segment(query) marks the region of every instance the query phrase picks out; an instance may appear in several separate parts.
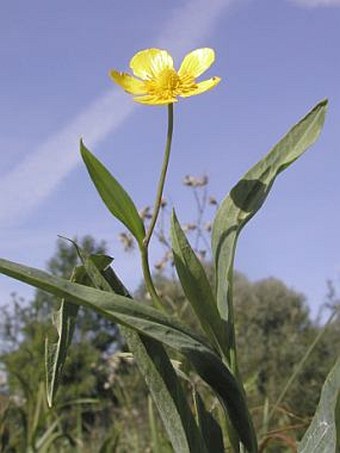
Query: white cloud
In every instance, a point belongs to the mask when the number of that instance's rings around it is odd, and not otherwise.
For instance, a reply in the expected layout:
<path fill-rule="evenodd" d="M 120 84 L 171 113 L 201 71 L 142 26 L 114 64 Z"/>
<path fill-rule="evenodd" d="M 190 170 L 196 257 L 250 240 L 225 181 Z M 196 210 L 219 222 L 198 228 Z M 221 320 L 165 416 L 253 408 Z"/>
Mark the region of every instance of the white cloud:
<path fill-rule="evenodd" d="M 50 195 L 57 186 L 80 161 L 79 155 L 76 151 L 79 146 L 79 138 L 86 133 L 86 143 L 92 147 L 121 125 L 134 109 L 136 104 L 132 103 L 130 98 L 123 91 L 113 90 L 99 98 L 75 118 L 62 130 L 54 134 L 9 172 L 0 178 L 0 226 L 5 227 L 15 224 Z M 236 0 L 193 0 L 185 3 L 183 7 L 176 10 L 173 15 L 165 25 L 161 34 L 156 41 L 159 46 L 167 47 L 176 55 L 181 54 L 194 46 L 212 32 L 214 26 L 224 9 L 234 4 Z"/>
<path fill-rule="evenodd" d="M 339 6 L 340 8 L 340 0 L 289 0 L 293 3 L 297 4 L 297 5 L 309 8 L 324 7 L 330 7 L 335 6 L 333 7 Z"/>

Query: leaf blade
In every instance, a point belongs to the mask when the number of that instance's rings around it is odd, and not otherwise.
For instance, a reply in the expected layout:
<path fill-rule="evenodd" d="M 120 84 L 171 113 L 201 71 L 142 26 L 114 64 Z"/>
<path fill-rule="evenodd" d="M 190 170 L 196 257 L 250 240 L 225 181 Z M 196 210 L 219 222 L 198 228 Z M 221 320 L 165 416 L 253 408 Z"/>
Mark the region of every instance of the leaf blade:
<path fill-rule="evenodd" d="M 171 217 L 171 230 L 172 246 L 175 265 L 183 290 L 195 313 L 203 329 L 216 347 L 223 353 L 226 343 L 226 324 L 220 317 L 217 307 L 217 303 L 212 291 L 211 287 L 204 269 L 201 263 L 192 249 L 180 225 L 174 210 Z"/>
<path fill-rule="evenodd" d="M 145 235 L 145 230 L 144 225 L 131 198 L 125 190 L 98 159 L 86 148 L 81 140 L 80 147 L 81 155 L 86 166 L 91 179 L 104 203 L 110 212 L 120 221 L 124 224 L 135 238 L 139 244 L 141 244 Z"/>
<path fill-rule="evenodd" d="M 157 310 L 130 300 L 129 298 L 87 287 L 50 275 L 42 271 L 5 260 L 0 259 L 0 272 L 7 275 L 52 293 L 60 297 L 64 297 L 76 304 L 87 306 L 102 314 L 107 318 L 133 329 L 139 333 L 150 337 L 182 353 L 187 357 L 203 380 L 214 390 L 228 414 L 243 444 L 252 452 L 257 452 L 257 444 L 255 432 L 253 427 L 243 391 L 238 382 L 228 368 L 210 348 L 205 341 L 185 327 Z"/>
<path fill-rule="evenodd" d="M 340 414 L 335 412 L 340 410 L 339 402 L 340 386 L 340 358 L 339 358 L 327 377 L 321 393 L 320 400 L 316 412 L 310 425 L 298 447 L 298 453 L 332 453 L 337 451 L 337 431 Z"/>
<path fill-rule="evenodd" d="M 48 406 L 51 408 L 53 406 L 55 397 L 58 389 L 68 350 L 72 340 L 77 315 L 80 307 L 63 299 L 60 308 L 53 314 L 53 323 L 56 330 L 56 338 L 52 337 L 52 334 L 47 336 L 45 344 L 45 364 L 46 386 L 46 394 Z M 78 279 L 71 280 L 80 282 Z"/>
<path fill-rule="evenodd" d="M 223 319 L 229 320 L 228 301 L 232 300 L 232 284 L 234 255 L 238 236 L 244 226 L 256 213 L 261 207 L 267 197 L 276 177 L 280 173 L 305 152 L 318 138 L 324 122 L 327 105 L 327 99 L 319 103 L 287 133 L 269 153 L 253 167 L 249 170 L 220 205 L 214 221 L 212 235 L 212 247 L 216 268 L 218 309 Z"/>
<path fill-rule="evenodd" d="M 63 298 L 60 307 L 52 314 L 52 319 L 55 330 L 54 335 L 50 332 L 45 341 L 45 360 L 46 392 L 47 402 L 50 409 L 53 405 L 62 375 L 64 366 L 69 348 L 71 344 L 77 316 L 79 310 L 79 306 L 70 302 Z M 71 276 L 70 281 L 84 285 L 89 285 L 89 279 L 86 273 L 84 266 L 75 267 Z M 103 269 L 112 261 L 112 258 L 102 255 L 95 255 L 94 258 L 97 266 Z"/>
<path fill-rule="evenodd" d="M 194 450 L 200 453 L 207 453 L 205 442 L 197 426 L 184 394 L 183 389 L 172 366 L 168 356 L 164 348 L 159 342 L 135 332 L 129 328 L 121 326 L 121 330 L 130 350 L 133 354 L 161 416 L 165 428 L 175 451 L 182 453 L 189 453 Z M 93 281 L 95 287 L 127 297 L 132 297 L 109 265 L 112 260 L 108 261 L 108 266 L 100 272 L 97 264 L 93 256 L 83 262 L 89 276 Z"/>
<path fill-rule="evenodd" d="M 197 409 L 198 421 L 208 446 L 209 452 L 219 453 L 223 453 L 225 451 L 224 448 L 223 436 L 222 431 L 220 426 L 212 414 L 205 408 L 204 403 L 199 393 L 196 390 L 194 393 L 195 404 Z"/>

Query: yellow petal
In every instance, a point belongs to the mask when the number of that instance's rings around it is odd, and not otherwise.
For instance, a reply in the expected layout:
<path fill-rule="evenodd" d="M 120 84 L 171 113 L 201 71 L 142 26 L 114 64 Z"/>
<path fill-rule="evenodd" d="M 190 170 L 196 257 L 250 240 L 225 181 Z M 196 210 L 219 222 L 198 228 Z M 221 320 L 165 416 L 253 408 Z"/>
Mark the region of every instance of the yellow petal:
<path fill-rule="evenodd" d="M 177 99 L 175 98 L 163 99 L 156 96 L 148 95 L 144 95 L 146 96 L 138 96 L 134 98 L 134 102 L 135 101 L 142 104 L 155 105 L 165 105 L 177 102 Z"/>
<path fill-rule="evenodd" d="M 153 48 L 149 49 L 143 50 L 134 55 L 130 62 L 130 66 L 135 76 L 139 77 L 145 80 L 154 78 L 165 69 L 168 68 L 173 69 L 174 66 L 172 57 L 168 53 L 167 51 Z"/>
<path fill-rule="evenodd" d="M 189 74 L 195 78 L 199 76 L 204 72 L 211 66 L 215 59 L 215 53 L 213 49 L 207 48 L 201 48 L 193 51 L 186 55 L 182 63 L 178 72 L 180 77 Z"/>
<path fill-rule="evenodd" d="M 220 81 L 222 79 L 219 77 L 213 77 L 213 78 L 197 83 L 195 88 L 183 94 L 182 93 L 178 96 L 185 97 L 189 97 L 191 96 L 200 94 L 215 87 Z"/>
<path fill-rule="evenodd" d="M 138 95 L 144 94 L 147 92 L 145 87 L 145 83 L 144 82 L 137 79 L 126 73 L 122 73 L 114 70 L 111 70 L 109 74 L 112 79 L 126 91 L 131 94 Z"/>

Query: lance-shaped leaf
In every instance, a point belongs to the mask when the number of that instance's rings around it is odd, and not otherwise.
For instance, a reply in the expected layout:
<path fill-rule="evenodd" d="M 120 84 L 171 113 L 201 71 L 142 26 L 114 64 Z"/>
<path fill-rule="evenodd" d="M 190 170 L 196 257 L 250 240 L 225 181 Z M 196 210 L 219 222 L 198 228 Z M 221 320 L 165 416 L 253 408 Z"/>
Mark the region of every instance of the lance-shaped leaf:
<path fill-rule="evenodd" d="M 175 450 L 181 453 L 188 453 L 192 451 L 199 453 L 207 453 L 205 442 L 196 424 L 182 388 L 165 350 L 160 343 L 150 338 L 141 336 L 132 330 L 122 326 L 121 331 L 130 349 L 133 353 L 136 361 L 150 391 L 154 398 L 170 440 Z M 79 307 L 80 306 L 67 302 L 63 298 L 61 306 L 54 316 L 58 335 L 56 340 L 49 339 L 46 352 L 47 390 L 48 403 L 51 407 L 61 377 L 63 367 L 71 341 L 76 317 Z M 103 255 L 93 255 L 83 259 L 83 265 L 76 268 L 71 281 L 129 297 L 129 293 L 110 267 L 113 258 Z"/>
<path fill-rule="evenodd" d="M 46 339 L 45 346 L 45 362 L 46 390 L 47 402 L 50 408 L 53 406 L 55 397 L 61 380 L 63 369 L 67 356 L 68 350 L 71 344 L 77 316 L 80 307 L 62 298 L 61 304 L 59 309 L 53 313 L 52 318 L 55 329 L 55 332 L 50 332 Z M 84 266 L 79 266 L 74 269 L 70 281 L 85 285 L 90 285 L 91 281 L 88 276 Z M 102 255 L 94 255 L 92 259 L 96 264 L 99 269 L 103 270 L 112 262 L 112 258 Z M 81 251 L 76 245 L 78 253 L 81 255 Z"/>
<path fill-rule="evenodd" d="M 74 331 L 76 318 L 79 310 L 79 306 L 62 299 L 60 307 L 53 315 L 53 322 L 55 329 L 54 334 L 50 333 L 46 339 L 45 348 L 45 366 L 46 380 L 47 400 L 49 407 L 52 407 L 62 374 L 62 372 Z M 83 283 L 86 276 L 85 270 L 78 267 L 74 271 L 71 277 L 71 281 L 79 283 Z"/>
<path fill-rule="evenodd" d="M 110 212 L 120 221 L 125 225 L 136 239 L 139 244 L 141 244 L 145 235 L 144 225 L 131 198 L 128 194 L 118 182 L 98 159 L 86 148 L 81 140 L 80 146 L 81 154 L 90 176 L 100 196 Z"/>
<path fill-rule="evenodd" d="M 185 355 L 201 377 L 215 392 L 228 414 L 232 423 L 245 447 L 251 452 L 257 452 L 257 443 L 254 429 L 251 420 L 242 388 L 229 369 L 208 345 L 206 341 L 186 327 L 157 310 L 143 304 L 138 303 L 126 297 L 87 287 L 50 275 L 42 271 L 5 260 L 0 259 L 0 272 L 78 304 L 86 306 L 95 310 L 114 322 L 119 323 L 149 337 L 153 338 Z"/>
<path fill-rule="evenodd" d="M 305 150 L 313 144 L 319 136 L 324 122 L 327 105 L 326 100 L 316 105 L 301 121 L 297 123 L 265 157 L 249 170 L 223 201 L 219 208 L 214 221 L 212 235 L 212 247 L 216 268 L 217 290 L 217 298 L 218 308 L 222 318 L 233 324 L 232 315 L 232 292 L 233 264 L 237 238 L 242 228 L 260 208 L 267 197 L 277 175 L 303 154 Z"/>
<path fill-rule="evenodd" d="M 298 453 L 335 453 L 339 451 L 339 437 L 340 407 L 339 403 L 340 395 L 340 357 L 337 362 L 329 374 L 322 389 L 320 400 L 316 412 L 310 425 L 298 447 Z"/>
<path fill-rule="evenodd" d="M 217 308 L 217 304 L 205 271 L 201 263 L 192 249 L 177 219 L 174 211 L 171 220 L 171 230 L 172 246 L 175 266 L 185 294 L 208 337 L 216 347 L 218 349 L 223 352 L 226 345 L 226 323 L 221 318 Z"/>
<path fill-rule="evenodd" d="M 201 430 L 208 446 L 209 452 L 219 453 L 223 453 L 224 451 L 223 434 L 220 426 L 214 417 L 211 412 L 207 411 L 205 407 L 202 399 L 199 393 L 195 390 L 194 395 L 195 406 L 197 413 L 198 422 Z"/>
<path fill-rule="evenodd" d="M 204 439 L 196 423 L 179 380 L 167 354 L 162 344 L 151 338 L 139 334 L 129 328 L 121 326 L 120 330 L 128 345 L 130 351 L 132 352 L 157 407 L 167 433 L 175 452 L 188 453 L 193 451 L 200 453 L 208 453 Z M 129 293 L 110 266 L 112 259 L 108 257 L 90 256 L 84 263 L 85 270 L 92 281 L 93 286 L 104 291 L 113 292 L 119 295 L 130 297 Z M 102 263 L 105 258 L 105 267 L 100 266 L 99 258 Z"/>

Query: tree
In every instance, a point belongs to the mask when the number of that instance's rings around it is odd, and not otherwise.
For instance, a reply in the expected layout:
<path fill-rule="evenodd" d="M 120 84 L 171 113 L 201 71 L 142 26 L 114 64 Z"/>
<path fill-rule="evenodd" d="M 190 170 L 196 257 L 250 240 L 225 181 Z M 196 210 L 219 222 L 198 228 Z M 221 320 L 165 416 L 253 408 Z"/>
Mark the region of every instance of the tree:
<path fill-rule="evenodd" d="M 237 333 L 239 357 L 241 371 L 246 380 L 251 383 L 248 393 L 252 407 L 259 408 L 256 412 L 258 423 L 262 423 L 264 403 L 269 403 L 269 407 L 272 408 L 292 374 L 304 356 L 308 348 L 323 328 L 322 324 L 312 321 L 304 295 L 290 289 L 282 282 L 275 278 L 271 278 L 252 283 L 244 275 L 238 274 L 235 280 L 235 314 L 237 325 Z M 340 336 L 335 334 L 337 323 L 333 322 L 317 343 L 310 356 L 286 393 L 282 402 L 275 412 L 272 425 L 278 428 L 282 425 L 286 429 L 289 424 L 300 428 L 297 432 L 298 437 L 303 433 L 316 409 L 323 383 L 337 357 L 337 353 L 340 349 Z"/>

